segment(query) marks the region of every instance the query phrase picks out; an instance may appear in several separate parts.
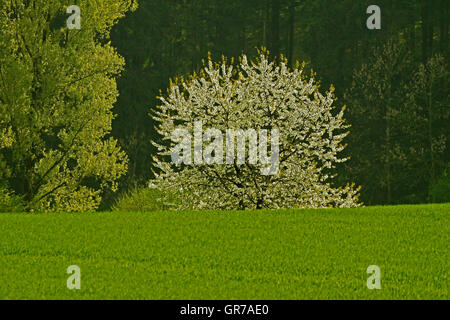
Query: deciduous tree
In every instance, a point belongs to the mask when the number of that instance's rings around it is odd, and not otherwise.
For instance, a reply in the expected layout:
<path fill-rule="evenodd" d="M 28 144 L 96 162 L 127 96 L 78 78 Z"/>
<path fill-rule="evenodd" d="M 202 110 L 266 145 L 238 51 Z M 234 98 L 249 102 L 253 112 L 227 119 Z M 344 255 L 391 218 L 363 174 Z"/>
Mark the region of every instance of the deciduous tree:
<path fill-rule="evenodd" d="M 108 137 L 114 116 L 111 110 L 118 94 L 115 78 L 125 63 L 108 41 L 110 28 L 128 11 L 137 5 L 131 0 L 76 1 L 81 13 L 81 29 L 69 30 L 66 24 L 66 9 L 74 1 L 46 0 L 0 1 L 0 138 L 1 142 L 0 159 L 2 170 L 9 170 L 8 183 L 17 195 L 23 195 L 29 209 L 79 211 L 94 210 L 99 204 L 102 192 L 107 189 L 117 189 L 116 181 L 127 169 L 127 158 L 114 139 Z"/>
<path fill-rule="evenodd" d="M 212 209 L 293 208 L 351 207 L 358 206 L 358 189 L 351 185 L 337 188 L 332 185 L 335 165 L 346 160 L 338 155 L 345 147 L 342 140 L 348 135 L 343 109 L 338 111 L 335 106 L 334 87 L 325 93 L 321 93 L 313 75 L 305 76 L 303 67 L 289 68 L 287 60 L 281 57 L 279 64 L 269 61 L 268 53 L 263 50 L 256 61 L 250 62 L 244 54 L 238 64 L 228 63 L 225 58 L 222 63 L 214 63 L 210 58 L 199 75 L 195 74 L 188 79 L 179 79 L 172 84 L 167 95 L 161 98 L 161 105 L 154 112 L 153 117 L 158 124 L 157 131 L 164 139 L 164 143 L 154 143 L 159 151 L 154 160 L 158 169 L 157 177 L 152 183 L 169 194 L 178 193 L 182 199 L 178 208 Z M 205 130 L 214 128 L 225 134 L 228 130 L 253 129 L 261 134 L 261 130 L 270 130 L 272 138 L 271 155 L 275 154 L 272 137 L 278 129 L 278 167 L 274 174 L 260 174 L 267 168 L 266 164 L 253 162 L 247 152 L 244 163 L 209 163 L 203 154 L 204 161 L 173 163 L 171 157 L 178 146 L 173 138 L 174 131 L 181 130 L 195 136 L 197 121 L 202 121 Z M 228 139 L 216 138 L 207 146 L 216 145 L 215 155 L 229 152 Z M 187 144 L 187 160 L 192 159 L 191 140 Z M 197 146 L 194 141 L 194 158 L 198 156 Z"/>

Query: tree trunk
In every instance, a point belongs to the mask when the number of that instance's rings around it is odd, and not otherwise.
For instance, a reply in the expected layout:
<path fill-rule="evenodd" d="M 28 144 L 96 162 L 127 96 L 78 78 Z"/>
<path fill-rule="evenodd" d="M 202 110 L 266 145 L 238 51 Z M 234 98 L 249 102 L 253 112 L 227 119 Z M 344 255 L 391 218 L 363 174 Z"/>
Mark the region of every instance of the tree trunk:
<path fill-rule="evenodd" d="M 422 61 L 425 65 L 426 63 L 432 55 L 433 35 L 433 30 L 432 7 L 432 1 L 428 0 L 424 0 L 422 4 Z"/>
<path fill-rule="evenodd" d="M 410 46 L 411 54 L 413 58 L 414 61 L 416 61 L 416 33 L 415 26 L 414 23 L 411 27 L 410 32 L 410 36 L 409 34 L 410 40 Z"/>
<path fill-rule="evenodd" d="M 293 56 L 294 54 L 294 46 L 295 26 L 295 10 L 296 2 L 295 0 L 291 0 L 290 6 L 289 9 L 289 29 L 290 27 L 289 34 L 289 48 L 288 59 L 290 67 L 294 66 Z"/>
<path fill-rule="evenodd" d="M 263 15 L 263 46 L 266 47 L 268 46 L 267 33 L 268 24 L 269 18 L 269 11 L 270 13 L 269 7 L 270 3 L 269 0 L 267 0 L 264 2 Z"/>
<path fill-rule="evenodd" d="M 195 70 L 197 69 L 197 65 L 198 47 L 199 46 L 198 39 L 198 9 L 196 5 L 196 1 L 194 0 L 191 3 L 191 19 L 192 41 L 192 47 L 193 45 L 192 52 L 191 60 L 192 66 L 191 70 Z"/>
<path fill-rule="evenodd" d="M 449 54 L 448 49 L 448 45 L 449 17 L 448 13 L 449 7 L 449 0 L 441 0 L 440 11 L 440 50 L 442 54 L 446 57 L 448 63 Z"/>
<path fill-rule="evenodd" d="M 278 58 L 280 54 L 280 4 L 279 0 L 272 0 L 271 5 L 272 12 L 271 27 L 272 38 L 271 39 L 271 50 L 273 57 Z"/>
<path fill-rule="evenodd" d="M 431 184 L 434 184 L 436 180 L 435 167 L 434 151 L 433 144 L 433 104 L 432 100 L 433 88 L 432 89 L 433 84 L 432 79 L 428 80 L 430 81 L 428 92 L 428 137 L 429 141 L 430 163 L 430 178 Z M 432 199 L 433 201 L 434 203 L 434 199 Z"/>

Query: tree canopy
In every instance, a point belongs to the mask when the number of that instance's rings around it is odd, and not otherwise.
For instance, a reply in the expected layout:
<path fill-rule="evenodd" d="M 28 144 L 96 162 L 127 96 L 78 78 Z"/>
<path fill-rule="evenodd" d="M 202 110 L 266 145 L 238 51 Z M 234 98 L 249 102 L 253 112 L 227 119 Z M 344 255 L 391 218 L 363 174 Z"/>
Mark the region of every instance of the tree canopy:
<path fill-rule="evenodd" d="M 69 30 L 66 25 L 68 0 L 65 4 L 58 0 L 38 0 L 30 1 L 21 0 L 17 1 L 1 1 L 0 8 L 0 138 L 1 143 L 0 162 L 3 177 L 16 194 L 23 195 L 29 210 L 50 210 L 83 211 L 97 209 L 104 189 L 117 189 L 117 179 L 126 172 L 127 158 L 113 137 L 108 137 L 114 116 L 112 110 L 118 94 L 115 78 L 123 68 L 124 61 L 110 44 L 109 33 L 112 26 L 128 11 L 135 8 L 133 2 L 128 0 L 78 1 L 82 11 L 82 25 L 80 29 Z"/>

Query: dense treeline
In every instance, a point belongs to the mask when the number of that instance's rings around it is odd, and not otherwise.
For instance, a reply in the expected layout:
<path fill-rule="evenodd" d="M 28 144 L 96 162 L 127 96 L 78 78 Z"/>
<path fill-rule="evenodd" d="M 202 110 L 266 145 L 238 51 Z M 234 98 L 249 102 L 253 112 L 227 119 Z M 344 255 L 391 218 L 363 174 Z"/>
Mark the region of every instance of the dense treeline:
<path fill-rule="evenodd" d="M 269 58 L 281 61 L 287 58 L 292 68 L 296 61 L 305 62 L 303 69 L 318 81 L 321 92 L 332 91 L 337 96 L 336 111 L 346 106 L 345 117 L 351 125 L 344 156 L 352 159 L 337 166 L 334 183 L 338 186 L 350 181 L 362 186 L 361 199 L 366 205 L 450 201 L 450 170 L 448 141 L 450 136 L 449 79 L 449 0 L 383 0 L 373 1 L 287 0 L 101 0 L 26 0 L 0 1 L 0 211 L 88 211 L 111 208 L 128 191 L 147 185 L 156 167 L 151 158 L 157 153 L 151 142 L 160 142 L 152 115 L 160 103 L 158 97 L 169 87 L 169 79 L 192 74 L 200 69 L 209 54 L 214 61 L 246 54 L 252 60 L 262 46 L 270 51 Z M 377 19 L 374 6 L 381 9 L 380 27 L 371 28 L 368 18 Z M 70 10 L 78 10 L 82 20 L 72 25 L 77 14 Z"/>
<path fill-rule="evenodd" d="M 363 186 L 361 199 L 367 204 L 403 203 L 432 201 L 427 190 L 439 179 L 449 162 L 448 139 L 449 135 L 448 64 L 449 52 L 448 48 L 449 0 L 380 0 L 376 3 L 381 9 L 381 30 L 368 30 L 366 23 L 369 16 L 366 11 L 373 1 L 285 0 L 155 0 L 140 2 L 139 10 L 130 14 L 113 29 L 112 38 L 113 44 L 126 59 L 125 71 L 118 82 L 120 95 L 114 111 L 119 115 L 113 124 L 113 136 L 118 139 L 130 158 L 128 175 L 121 181 L 124 189 L 146 183 L 151 176 L 151 156 L 155 151 L 150 143 L 150 139 L 158 139 L 148 112 L 157 105 L 156 96 L 168 86 L 168 79 L 187 74 L 201 67 L 202 61 L 210 52 L 213 58 L 238 56 L 244 52 L 250 56 L 256 54 L 256 48 L 263 46 L 269 48 L 274 58 L 282 54 L 292 62 L 303 61 L 316 72 L 324 87 L 335 86 L 339 105 L 347 105 L 348 118 L 353 126 L 351 135 L 347 138 L 348 152 L 353 159 L 339 169 L 343 181 L 354 181 Z"/>

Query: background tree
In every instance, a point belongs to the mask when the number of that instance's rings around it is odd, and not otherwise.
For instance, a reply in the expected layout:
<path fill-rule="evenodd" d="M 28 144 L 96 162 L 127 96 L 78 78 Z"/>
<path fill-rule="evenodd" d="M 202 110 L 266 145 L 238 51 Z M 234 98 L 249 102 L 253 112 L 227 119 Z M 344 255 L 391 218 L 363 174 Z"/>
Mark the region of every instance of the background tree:
<path fill-rule="evenodd" d="M 132 0 L 75 1 L 81 9 L 82 23 L 80 30 L 69 30 L 66 26 L 66 9 L 74 1 L 38 0 L 17 0 L 0 2 L 0 120 L 0 130 L 3 134 L 3 147 L 0 151 L 0 161 L 3 172 L 8 171 L 7 182 L 17 195 L 23 195 L 29 209 L 49 210 L 86 211 L 98 208 L 103 190 L 116 190 L 116 180 L 126 171 L 126 156 L 113 138 L 108 137 L 113 117 L 112 108 L 118 94 L 114 77 L 121 71 L 124 62 L 108 41 L 110 29 L 127 11 L 136 7 Z"/>
<path fill-rule="evenodd" d="M 349 117 L 354 134 L 350 135 L 348 153 L 352 158 L 352 163 L 346 167 L 347 177 L 358 177 L 357 182 L 367 189 L 362 199 L 370 203 L 380 203 L 384 204 L 404 202 L 413 203 L 420 202 L 427 197 L 427 190 L 422 186 L 433 184 L 436 178 L 436 171 L 440 173 L 446 166 L 445 160 L 448 156 L 447 139 L 449 130 L 442 124 L 449 119 L 448 95 L 443 88 L 448 87 L 448 74 L 446 65 L 442 56 L 431 59 L 425 66 L 420 64 L 414 65 L 410 52 L 406 46 L 390 41 L 374 53 L 360 69 L 354 73 L 352 86 L 346 94 L 346 102 L 349 106 Z"/>

